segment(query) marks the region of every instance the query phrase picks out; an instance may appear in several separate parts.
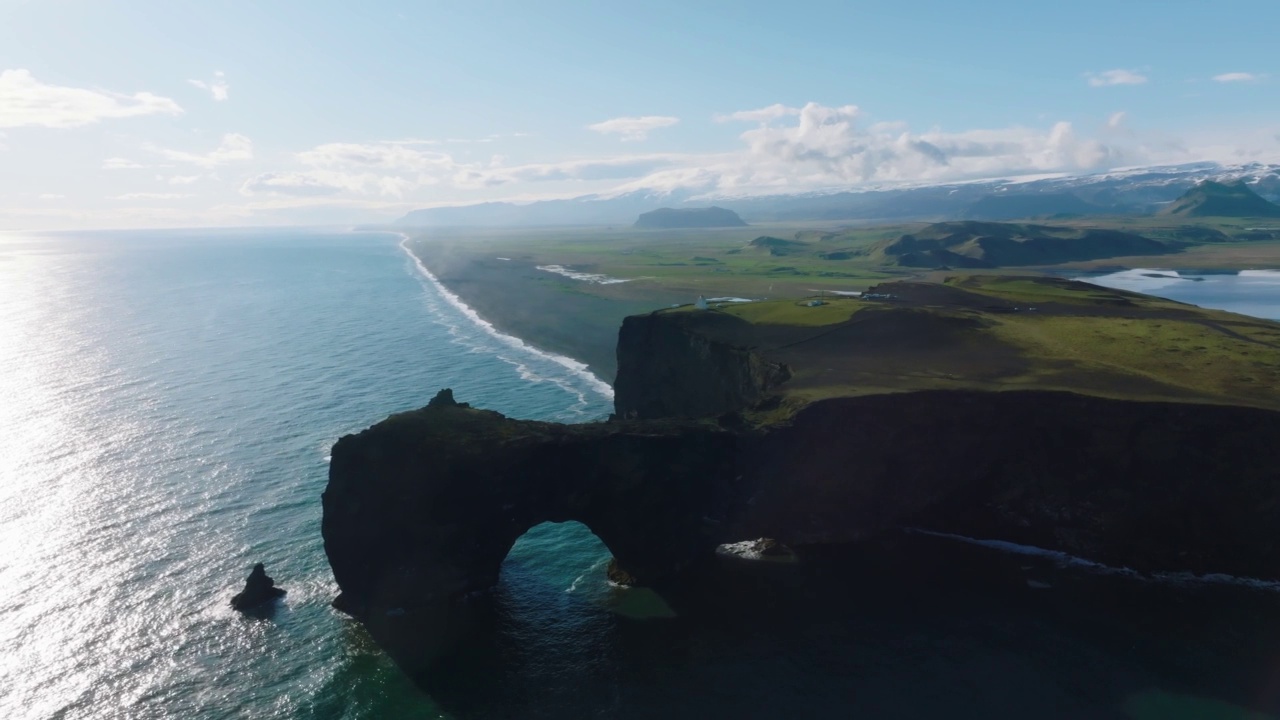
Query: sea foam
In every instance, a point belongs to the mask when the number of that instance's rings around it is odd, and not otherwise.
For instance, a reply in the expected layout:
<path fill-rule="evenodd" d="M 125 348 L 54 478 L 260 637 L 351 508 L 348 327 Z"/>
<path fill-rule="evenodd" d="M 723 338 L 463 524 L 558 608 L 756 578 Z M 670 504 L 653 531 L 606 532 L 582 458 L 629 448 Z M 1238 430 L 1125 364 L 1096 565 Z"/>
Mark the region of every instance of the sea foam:
<path fill-rule="evenodd" d="M 573 375 L 585 381 L 589 388 L 611 401 L 614 395 L 613 388 L 591 372 L 585 364 L 568 357 L 540 349 L 515 336 L 504 333 L 482 317 L 459 297 L 451 291 L 434 275 L 408 246 L 410 238 L 407 234 L 399 233 L 401 237 L 400 247 L 413 261 L 418 269 L 448 303 L 454 307 L 488 335 L 515 349 L 557 364 Z"/>

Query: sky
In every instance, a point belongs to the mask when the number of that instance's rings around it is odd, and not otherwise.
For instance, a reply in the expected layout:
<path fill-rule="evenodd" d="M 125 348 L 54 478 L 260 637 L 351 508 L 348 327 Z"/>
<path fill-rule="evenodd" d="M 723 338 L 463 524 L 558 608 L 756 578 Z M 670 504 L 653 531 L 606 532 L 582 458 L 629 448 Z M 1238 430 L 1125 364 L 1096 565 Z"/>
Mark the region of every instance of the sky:
<path fill-rule="evenodd" d="M 0 230 L 333 224 L 388 222 L 414 208 L 680 189 L 707 197 L 921 184 L 1210 160 L 1225 163 L 1280 162 L 1280 3 L 1273 0 L 1077 0 L 1066 2 L 917 0 L 810 2 L 486 0 L 400 2 L 119 0 L 0 0 Z"/>

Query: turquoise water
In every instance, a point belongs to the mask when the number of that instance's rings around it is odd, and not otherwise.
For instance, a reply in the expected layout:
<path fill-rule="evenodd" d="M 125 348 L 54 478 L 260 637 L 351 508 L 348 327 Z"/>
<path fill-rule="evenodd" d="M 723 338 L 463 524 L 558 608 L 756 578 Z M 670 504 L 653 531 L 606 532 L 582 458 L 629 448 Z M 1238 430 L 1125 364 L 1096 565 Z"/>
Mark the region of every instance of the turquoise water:
<path fill-rule="evenodd" d="M 1189 710 L 1236 718 L 1242 705 L 1280 712 L 1280 595 L 1223 586 L 1165 587 L 914 535 L 855 549 L 827 549 L 794 566 L 725 563 L 667 607 L 641 592 L 613 590 L 602 578 L 607 551 L 581 525 L 539 526 L 523 538 L 505 562 L 491 624 L 476 634 L 474 659 L 444 669 L 423 688 L 406 679 L 355 624 L 328 606 L 336 591 L 320 546 L 320 503 L 332 441 L 398 410 L 418 407 L 447 385 L 463 400 L 521 417 L 584 422 L 609 412 L 608 389 L 574 365 L 494 335 L 432 283 L 391 234 L 255 230 L 0 237 L 0 714 L 0 718 L 411 718 L 1162 717 Z M 1258 313 L 1280 315 L 1280 283 L 1153 280 Z M 248 618 L 226 604 L 257 560 L 290 592 L 272 615 Z"/>
<path fill-rule="evenodd" d="M 0 237 L 0 589 L 0 718 L 384 717 L 402 710 L 433 717 L 434 704 L 400 677 L 360 630 L 327 605 L 336 592 L 321 546 L 319 497 L 326 480 L 328 447 L 338 438 L 396 411 L 421 406 L 441 387 L 453 387 L 460 399 L 520 417 L 580 421 L 609 413 L 608 387 L 574 369 L 483 331 L 427 281 L 393 235 L 259 230 Z M 602 546 L 585 529 L 548 528 L 531 536 L 533 548 L 553 535 L 559 555 L 536 579 L 564 590 L 604 558 Z M 257 560 L 290 592 L 273 618 L 242 618 L 226 604 Z"/>

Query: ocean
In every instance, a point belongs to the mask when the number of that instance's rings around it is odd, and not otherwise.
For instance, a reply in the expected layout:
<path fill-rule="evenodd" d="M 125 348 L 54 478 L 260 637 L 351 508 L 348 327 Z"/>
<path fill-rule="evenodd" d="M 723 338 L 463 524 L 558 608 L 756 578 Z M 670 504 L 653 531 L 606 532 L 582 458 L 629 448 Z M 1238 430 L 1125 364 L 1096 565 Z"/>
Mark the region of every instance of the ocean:
<path fill-rule="evenodd" d="M 445 386 L 460 400 L 522 418 L 588 422 L 610 412 L 610 389 L 574 363 L 501 336 L 435 283 L 392 234 L 297 230 L 162 231 L 0 236 L 0 718 L 392 718 L 1165 717 L 1177 710 L 1237 716 L 1242 707 L 1280 708 L 1280 593 L 1220 583 L 1159 583 L 915 534 L 856 549 L 832 549 L 799 566 L 726 563 L 671 608 L 650 593 L 610 587 L 601 571 L 609 552 L 580 524 L 533 528 L 513 549 L 494 594 L 495 620 L 479 637 L 482 660 L 442 670 L 443 683 L 427 690 L 407 681 L 355 623 L 329 606 L 336 592 L 321 546 L 320 503 L 331 443 L 398 410 L 419 407 Z M 258 561 L 289 594 L 266 616 L 242 616 L 227 605 Z M 1280 316 L 1280 284 L 1264 284 L 1244 294 L 1249 310 Z M 1169 282 L 1167 292 L 1204 292 L 1209 283 Z"/>
<path fill-rule="evenodd" d="M 0 718 L 181 718 L 282 717 L 367 718 L 438 714 L 434 703 L 406 683 L 358 627 L 328 606 L 336 591 L 321 545 L 319 497 L 327 480 L 327 450 L 339 436 L 367 427 L 393 411 L 422 407 L 440 387 L 453 387 L 459 399 L 518 417 L 580 422 L 608 415 L 610 389 L 575 366 L 484 330 L 425 276 L 392 234 L 255 230 L 108 233 L 2 238 L 0 248 L 0 619 Z M 244 617 L 228 608 L 253 563 L 261 561 L 289 595 L 269 621 Z M 547 580 L 564 588 L 608 556 L 589 531 L 558 533 L 562 559 L 549 567 Z"/>

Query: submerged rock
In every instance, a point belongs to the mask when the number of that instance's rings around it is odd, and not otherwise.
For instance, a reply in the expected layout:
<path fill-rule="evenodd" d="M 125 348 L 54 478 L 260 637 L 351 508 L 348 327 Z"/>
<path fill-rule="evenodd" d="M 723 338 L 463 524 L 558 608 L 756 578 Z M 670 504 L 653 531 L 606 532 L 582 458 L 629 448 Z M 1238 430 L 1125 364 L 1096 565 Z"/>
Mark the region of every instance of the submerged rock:
<path fill-rule="evenodd" d="M 274 580 L 265 573 L 265 569 L 263 563 L 256 563 L 246 581 L 245 589 L 231 598 L 231 607 L 242 611 L 250 609 L 273 600 L 286 594 L 285 590 L 275 586 Z"/>

